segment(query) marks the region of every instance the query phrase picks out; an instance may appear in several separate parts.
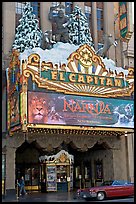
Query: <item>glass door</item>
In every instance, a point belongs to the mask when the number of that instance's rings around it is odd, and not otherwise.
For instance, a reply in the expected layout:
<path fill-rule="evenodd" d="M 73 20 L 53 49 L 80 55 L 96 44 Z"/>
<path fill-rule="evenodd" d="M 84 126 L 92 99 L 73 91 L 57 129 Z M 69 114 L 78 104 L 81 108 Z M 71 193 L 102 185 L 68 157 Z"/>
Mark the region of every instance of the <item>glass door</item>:
<path fill-rule="evenodd" d="M 68 174 L 68 167 L 70 166 L 62 165 L 57 165 L 57 191 L 68 191 L 68 184 L 67 180 Z"/>

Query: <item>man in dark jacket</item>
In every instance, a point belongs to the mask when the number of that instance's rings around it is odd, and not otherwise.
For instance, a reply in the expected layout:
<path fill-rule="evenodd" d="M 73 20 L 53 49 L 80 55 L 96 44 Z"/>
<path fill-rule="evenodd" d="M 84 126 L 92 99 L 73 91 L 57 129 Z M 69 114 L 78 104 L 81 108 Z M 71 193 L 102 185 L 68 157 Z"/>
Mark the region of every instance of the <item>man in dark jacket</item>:
<path fill-rule="evenodd" d="M 22 176 L 19 183 L 20 191 L 20 195 L 22 195 L 27 194 L 25 188 L 25 184 L 24 177 Z"/>

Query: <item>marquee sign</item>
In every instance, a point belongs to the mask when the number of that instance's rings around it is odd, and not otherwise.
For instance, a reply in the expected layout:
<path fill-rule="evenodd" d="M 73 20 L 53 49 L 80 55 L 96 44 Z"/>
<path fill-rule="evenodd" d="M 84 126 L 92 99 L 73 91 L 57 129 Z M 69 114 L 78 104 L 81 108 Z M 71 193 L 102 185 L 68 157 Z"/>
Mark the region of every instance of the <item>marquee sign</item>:
<path fill-rule="evenodd" d="M 40 59 L 40 55 L 34 53 L 27 56 L 27 59 L 19 59 L 19 54 L 17 51 L 13 51 L 11 60 L 7 76 L 8 109 L 8 128 L 11 132 L 20 130 L 26 132 L 28 128 L 39 127 L 45 127 L 48 125 L 54 125 L 59 124 L 59 125 L 72 127 L 74 125 L 86 126 L 90 127 L 93 126 L 114 127 L 119 123 L 118 119 L 123 112 L 115 114 L 117 106 L 121 105 L 124 107 L 130 106 L 133 113 L 133 105 L 132 101 L 120 100 L 124 97 L 131 97 L 134 91 L 134 68 L 129 68 L 126 73 L 117 70 L 113 71 L 109 69 L 106 69 L 101 57 L 95 54 L 94 49 L 86 44 L 79 47 L 77 50 L 70 54 L 67 60 L 67 64 L 47 62 Z M 38 104 L 43 106 L 41 113 L 37 115 L 32 114 L 35 109 L 36 103 L 35 99 L 32 99 L 34 88 L 30 83 L 37 86 L 36 98 L 41 98 Z M 130 120 L 127 128 L 133 128 L 133 115 L 128 119 L 125 114 L 126 121 Z M 126 128 L 126 123 L 121 123 L 118 127 Z M 52 121 L 59 116 L 60 114 L 59 123 Z M 51 120 L 51 114 L 55 111 L 55 115 L 53 120 Z M 55 94 L 47 94 L 48 90 Z M 53 105 L 54 101 L 55 97 L 55 109 Z M 41 117 L 43 113 L 45 117 Z"/>
<path fill-rule="evenodd" d="M 50 62 L 40 61 L 40 56 L 37 54 L 31 54 L 28 58 L 28 63 L 23 63 L 23 75 L 27 78 L 32 77 L 33 82 L 37 83 L 38 87 L 58 92 L 62 92 L 67 94 L 84 95 L 103 97 L 118 97 L 129 96 L 133 93 L 134 89 L 133 83 L 134 79 L 133 69 L 128 69 L 128 75 L 125 76 L 124 72 L 117 73 L 117 71 L 114 72 L 110 70 L 108 71 L 105 66 L 102 60 L 99 56 L 95 54 L 91 47 L 86 44 L 82 46 L 69 56 L 68 60 L 68 64 L 53 64 Z"/>

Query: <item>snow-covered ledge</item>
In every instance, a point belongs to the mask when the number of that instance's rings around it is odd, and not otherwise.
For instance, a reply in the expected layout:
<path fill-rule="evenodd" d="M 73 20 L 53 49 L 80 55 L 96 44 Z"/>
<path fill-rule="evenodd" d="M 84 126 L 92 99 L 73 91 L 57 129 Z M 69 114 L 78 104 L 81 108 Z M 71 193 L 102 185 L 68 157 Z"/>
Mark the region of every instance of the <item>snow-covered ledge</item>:
<path fill-rule="evenodd" d="M 64 154 L 67 158 L 68 160 L 69 158 L 70 164 L 74 162 L 74 158 L 73 155 L 71 155 L 67 152 L 64 150 L 62 150 L 55 155 L 47 156 L 48 155 L 40 156 L 39 159 L 40 162 L 51 161 L 53 162 L 61 157 L 61 155 L 63 155 Z"/>

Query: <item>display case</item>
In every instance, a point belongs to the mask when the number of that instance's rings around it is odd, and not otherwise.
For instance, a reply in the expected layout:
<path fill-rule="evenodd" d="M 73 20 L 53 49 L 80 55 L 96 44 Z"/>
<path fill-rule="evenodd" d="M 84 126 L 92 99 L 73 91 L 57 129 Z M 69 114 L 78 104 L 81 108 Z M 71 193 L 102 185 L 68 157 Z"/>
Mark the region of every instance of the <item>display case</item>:
<path fill-rule="evenodd" d="M 43 170 L 43 166 L 46 166 L 46 171 L 44 176 L 42 171 L 42 177 L 46 178 L 46 191 L 70 191 L 73 187 L 73 161 L 74 163 L 73 155 L 71 155 L 67 152 L 65 150 L 61 150 L 60 152 L 55 155 L 49 156 L 41 156 L 39 159 L 41 163 L 42 168 Z"/>

